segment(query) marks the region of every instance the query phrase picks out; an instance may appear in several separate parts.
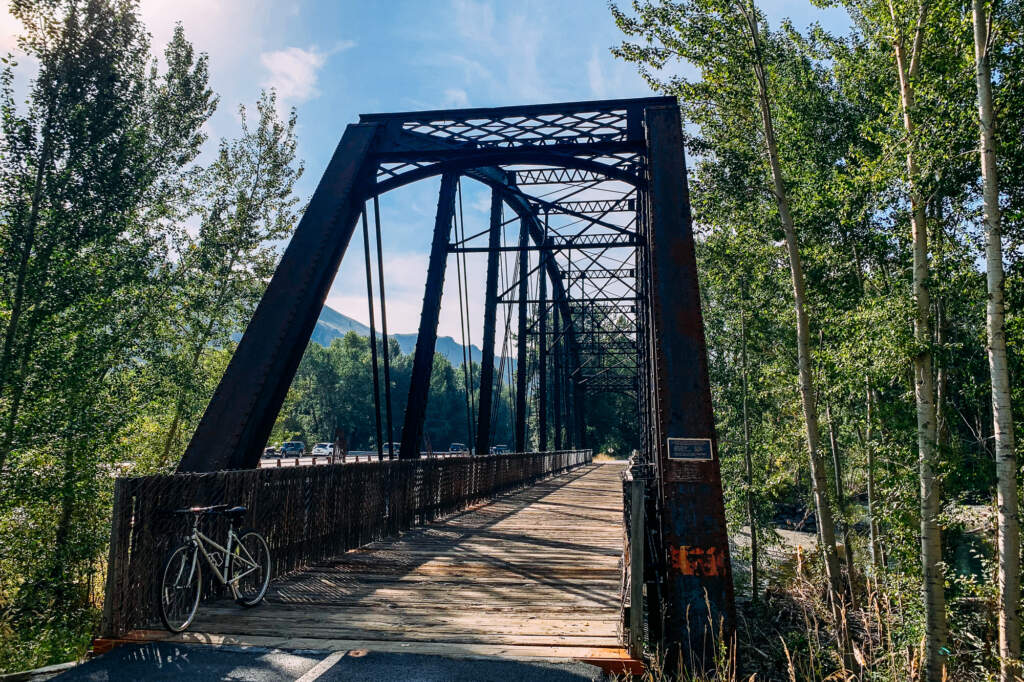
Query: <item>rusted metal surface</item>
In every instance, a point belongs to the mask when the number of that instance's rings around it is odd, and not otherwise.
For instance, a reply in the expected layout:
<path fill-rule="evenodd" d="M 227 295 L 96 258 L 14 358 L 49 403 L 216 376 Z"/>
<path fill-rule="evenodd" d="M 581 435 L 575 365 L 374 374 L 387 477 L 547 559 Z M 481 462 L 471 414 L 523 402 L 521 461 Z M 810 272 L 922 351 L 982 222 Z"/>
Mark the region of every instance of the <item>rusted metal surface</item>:
<path fill-rule="evenodd" d="M 540 253 L 540 260 L 541 264 L 538 270 L 538 302 L 537 306 L 538 326 L 537 348 L 538 356 L 537 378 L 538 382 L 537 401 L 538 419 L 538 450 L 545 452 L 548 448 L 548 406 L 547 402 L 548 374 L 547 364 L 548 354 L 547 322 L 548 316 L 546 254 Z"/>
<path fill-rule="evenodd" d="M 527 376 L 527 346 L 525 341 L 527 332 L 527 309 L 526 305 L 528 280 L 525 274 L 529 266 L 528 255 L 524 247 L 529 243 L 529 218 L 521 217 L 520 224 L 518 269 L 519 275 L 518 293 L 519 297 L 517 312 L 517 336 L 520 340 L 517 344 L 517 356 L 515 402 L 515 422 L 514 431 L 515 449 L 521 451 L 526 449 L 526 398 Z"/>
<path fill-rule="evenodd" d="M 478 423 L 476 433 L 476 452 L 481 454 L 489 452 L 491 441 L 490 434 L 494 377 L 495 344 L 497 307 L 497 293 L 499 270 L 498 249 L 500 245 L 502 222 L 502 199 L 498 192 L 492 191 L 488 232 L 488 245 L 490 249 L 488 253 L 485 289 L 485 298 L 479 396 Z"/>
<path fill-rule="evenodd" d="M 682 651 L 684 663 L 710 655 L 720 626 L 728 643 L 734 624 L 734 596 L 699 293 L 679 109 L 673 106 L 647 109 L 645 118 L 650 162 L 650 212 L 649 231 L 651 336 L 653 343 L 655 402 L 653 447 L 659 475 L 666 612 L 664 639 Z M 707 459 L 682 450 L 680 459 L 667 447 L 669 438 L 706 439 L 708 443 Z"/>

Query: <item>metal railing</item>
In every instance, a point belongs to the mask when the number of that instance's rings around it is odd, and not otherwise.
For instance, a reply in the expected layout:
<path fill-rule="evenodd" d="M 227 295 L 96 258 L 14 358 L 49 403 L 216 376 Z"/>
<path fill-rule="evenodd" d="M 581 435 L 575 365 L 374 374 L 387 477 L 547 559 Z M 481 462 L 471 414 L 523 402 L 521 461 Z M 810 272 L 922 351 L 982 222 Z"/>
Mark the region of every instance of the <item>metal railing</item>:
<path fill-rule="evenodd" d="M 640 462 L 635 451 L 623 473 L 623 509 L 624 513 L 623 534 L 624 540 L 622 565 L 623 571 L 621 591 L 624 638 L 631 656 L 638 659 L 643 658 L 645 643 L 649 641 L 648 620 L 648 608 L 645 581 L 651 567 L 645 565 L 648 527 L 646 522 L 648 485 L 653 481 L 653 471 L 651 465 Z"/>
<path fill-rule="evenodd" d="M 259 529 L 270 545 L 274 578 L 460 510 L 475 503 L 591 462 L 593 454 L 588 449 L 537 453 L 519 453 L 438 459 L 400 460 L 341 465 L 276 468 L 122 478 L 116 480 L 102 629 L 103 637 L 119 637 L 129 631 L 157 623 L 159 573 L 167 552 L 180 541 L 186 528 L 168 510 L 195 505 L 228 503 L 248 506 L 244 525 Z M 222 591 L 212 584 L 204 586 L 205 599 L 220 598 Z M 212 532 L 226 532 L 220 520 L 212 520 Z"/>

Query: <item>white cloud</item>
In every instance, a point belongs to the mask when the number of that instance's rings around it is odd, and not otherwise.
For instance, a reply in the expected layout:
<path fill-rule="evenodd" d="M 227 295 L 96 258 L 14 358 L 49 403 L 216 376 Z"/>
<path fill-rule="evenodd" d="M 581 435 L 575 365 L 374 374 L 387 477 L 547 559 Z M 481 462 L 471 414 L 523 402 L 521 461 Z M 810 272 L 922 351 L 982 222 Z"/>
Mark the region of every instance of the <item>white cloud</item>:
<path fill-rule="evenodd" d="M 141 0 L 140 15 L 148 30 L 152 33 L 154 51 L 161 53 L 173 34 L 175 24 L 180 21 L 185 29 L 186 37 L 195 44 L 197 49 L 209 53 L 213 67 L 224 69 L 226 65 L 248 57 L 250 49 L 258 49 L 262 34 L 260 24 L 268 9 L 267 0 L 216 0 Z"/>
<path fill-rule="evenodd" d="M 446 56 L 462 68 L 465 87 L 484 79 L 491 88 L 502 92 L 502 97 L 523 102 L 533 102 L 551 99 L 553 94 L 547 86 L 549 80 L 542 72 L 540 63 L 544 41 L 552 38 L 545 29 L 545 18 L 543 8 L 507 3 L 496 5 L 488 0 L 451 0 L 451 14 L 453 18 L 455 38 L 462 40 L 454 43 L 464 54 Z M 498 75 L 493 77 L 485 63 L 491 66 Z"/>
<path fill-rule="evenodd" d="M 291 46 L 281 50 L 265 52 L 260 55 L 260 61 L 268 73 L 268 77 L 262 82 L 263 87 L 275 89 L 282 103 L 298 104 L 314 98 L 320 94 L 317 88 L 319 72 L 330 56 L 338 52 L 352 48 L 357 44 L 353 41 L 347 40 L 336 43 L 329 51 L 322 51 L 314 45 L 306 49 Z"/>
<path fill-rule="evenodd" d="M 262 86 L 276 90 L 281 99 L 294 103 L 300 103 L 313 98 L 319 94 L 317 88 L 318 70 L 326 63 L 327 55 L 314 48 L 306 49 L 295 47 L 289 47 L 282 50 L 267 52 L 260 55 L 260 61 L 269 73 Z"/>
<path fill-rule="evenodd" d="M 17 51 L 16 36 L 22 29 L 21 23 L 10 14 L 5 6 L 0 13 L 0 53 L 4 54 Z"/>
<path fill-rule="evenodd" d="M 472 40 L 483 42 L 489 42 L 493 40 L 493 33 L 495 25 L 495 13 L 492 5 L 488 1 L 465 0 L 455 0 L 453 4 L 453 15 L 456 29 L 461 36 Z"/>
<path fill-rule="evenodd" d="M 456 54 L 448 54 L 436 59 L 429 58 L 428 63 L 436 63 L 442 65 L 453 65 L 461 69 L 463 80 L 467 83 L 471 83 L 479 81 L 488 81 L 493 78 L 491 72 L 483 65 L 479 61 Z"/>
<path fill-rule="evenodd" d="M 489 215 L 491 203 L 491 199 L 489 194 L 485 192 L 478 192 L 469 204 L 471 208 L 480 213 L 487 215 Z"/>
<path fill-rule="evenodd" d="M 467 92 L 463 89 L 459 88 L 449 88 L 444 91 L 444 102 L 445 106 L 456 107 L 469 107 L 469 100 Z"/>
<path fill-rule="evenodd" d="M 594 46 L 590 57 L 587 62 L 587 75 L 591 93 L 598 98 L 606 98 L 608 90 L 602 68 L 597 46 Z"/>

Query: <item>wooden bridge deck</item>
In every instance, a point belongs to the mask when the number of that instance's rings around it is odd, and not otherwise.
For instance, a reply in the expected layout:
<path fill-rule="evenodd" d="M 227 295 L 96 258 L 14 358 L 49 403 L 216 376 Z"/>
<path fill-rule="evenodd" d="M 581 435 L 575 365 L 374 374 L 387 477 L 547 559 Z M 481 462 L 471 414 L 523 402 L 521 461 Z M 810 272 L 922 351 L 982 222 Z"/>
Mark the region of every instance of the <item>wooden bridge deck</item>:
<path fill-rule="evenodd" d="M 453 655 L 551 659 L 623 660 L 628 658 L 619 641 L 619 591 L 622 536 L 621 463 L 588 465 L 402 535 L 361 548 L 272 584 L 264 605 L 245 611 L 228 601 L 202 606 L 190 633 L 160 638 L 174 641 L 256 645 L 295 649 L 364 650 Z"/>

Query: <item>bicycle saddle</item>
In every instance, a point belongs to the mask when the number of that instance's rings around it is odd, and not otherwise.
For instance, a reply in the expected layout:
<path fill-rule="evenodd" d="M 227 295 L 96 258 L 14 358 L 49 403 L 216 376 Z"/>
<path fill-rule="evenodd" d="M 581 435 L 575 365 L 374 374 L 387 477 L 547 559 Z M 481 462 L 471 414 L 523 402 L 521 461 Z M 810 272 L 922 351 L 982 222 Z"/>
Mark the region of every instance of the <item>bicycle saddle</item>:
<path fill-rule="evenodd" d="M 218 504 L 220 505 L 202 506 L 197 506 L 174 510 L 173 513 L 180 514 L 223 514 L 235 519 L 239 518 L 247 512 L 247 507 L 239 505 L 237 506 L 230 506 L 226 504 Z"/>
<path fill-rule="evenodd" d="M 238 519 L 242 517 L 247 511 L 247 507 L 239 505 L 228 508 L 221 512 L 232 519 Z"/>

